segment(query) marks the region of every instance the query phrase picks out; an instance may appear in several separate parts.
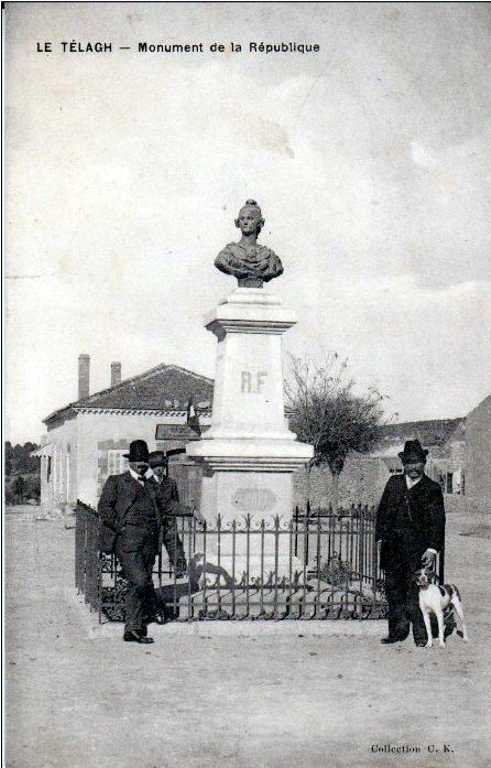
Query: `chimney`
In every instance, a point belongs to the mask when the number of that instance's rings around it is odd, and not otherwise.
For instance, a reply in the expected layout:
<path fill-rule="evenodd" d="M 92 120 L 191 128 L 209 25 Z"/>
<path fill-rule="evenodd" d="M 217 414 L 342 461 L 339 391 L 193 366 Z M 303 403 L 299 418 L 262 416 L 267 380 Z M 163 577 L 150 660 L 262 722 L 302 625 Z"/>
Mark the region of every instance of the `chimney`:
<path fill-rule="evenodd" d="M 78 399 L 84 399 L 90 396 L 90 356 L 87 354 L 80 354 L 78 360 Z"/>
<path fill-rule="evenodd" d="M 121 362 L 111 362 L 111 387 L 115 387 L 121 383 Z"/>

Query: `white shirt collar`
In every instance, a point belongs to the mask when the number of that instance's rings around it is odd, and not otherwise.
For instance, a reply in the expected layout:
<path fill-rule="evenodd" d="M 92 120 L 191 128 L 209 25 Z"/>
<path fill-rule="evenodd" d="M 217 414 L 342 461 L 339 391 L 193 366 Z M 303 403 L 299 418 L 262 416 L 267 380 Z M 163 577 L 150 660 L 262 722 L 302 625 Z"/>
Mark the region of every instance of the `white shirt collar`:
<path fill-rule="evenodd" d="M 405 475 L 406 485 L 408 489 L 410 489 L 420 482 L 423 476 L 421 476 L 413 481 L 406 473 Z"/>
<path fill-rule="evenodd" d="M 143 482 L 142 477 L 142 476 L 138 474 L 130 467 L 129 470 L 130 474 L 133 478 L 134 479 L 140 482 Z M 153 478 L 154 474 L 150 467 L 148 467 L 144 475 L 145 478 L 148 479 Z"/>

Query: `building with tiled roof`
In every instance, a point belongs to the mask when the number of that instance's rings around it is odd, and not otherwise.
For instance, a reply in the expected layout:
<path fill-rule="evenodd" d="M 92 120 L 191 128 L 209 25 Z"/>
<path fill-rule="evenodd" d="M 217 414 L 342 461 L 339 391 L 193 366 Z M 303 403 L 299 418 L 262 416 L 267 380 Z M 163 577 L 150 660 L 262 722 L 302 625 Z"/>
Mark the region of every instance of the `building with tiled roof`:
<path fill-rule="evenodd" d="M 200 431 L 206 430 L 210 425 L 213 394 L 213 380 L 176 365 L 163 363 L 137 376 L 122 381 L 120 363 L 111 364 L 111 387 L 90 395 L 90 357 L 82 354 L 79 358 L 79 398 L 48 415 L 43 421 L 47 430 L 42 446 L 37 452 L 41 457 L 41 503 L 45 509 L 74 504 L 78 498 L 91 505 L 95 505 L 107 475 L 124 471 L 126 466 L 125 454 L 132 439 L 145 439 L 150 450 L 183 448 L 188 441 L 199 439 Z M 189 419 L 191 406 L 199 418 Z"/>
<path fill-rule="evenodd" d="M 42 421 L 49 429 L 77 413 L 116 412 L 120 415 L 128 410 L 134 413 L 146 413 L 150 412 L 171 415 L 182 413 L 186 414 L 188 403 L 191 401 L 205 413 L 209 414 L 211 410 L 213 391 L 213 380 L 178 366 L 161 363 L 161 364 L 139 375 L 112 385 L 106 389 L 91 395 L 83 395 L 79 400 L 53 412 Z"/>
<path fill-rule="evenodd" d="M 376 444 L 370 454 L 372 456 L 397 456 L 399 452 L 403 450 L 404 444 L 407 440 L 418 439 L 422 445 L 430 449 L 432 453 L 438 453 L 438 449 L 444 446 L 455 431 L 465 425 L 465 418 L 456 418 L 454 419 L 440 419 L 386 424 L 379 427 L 379 436 Z"/>

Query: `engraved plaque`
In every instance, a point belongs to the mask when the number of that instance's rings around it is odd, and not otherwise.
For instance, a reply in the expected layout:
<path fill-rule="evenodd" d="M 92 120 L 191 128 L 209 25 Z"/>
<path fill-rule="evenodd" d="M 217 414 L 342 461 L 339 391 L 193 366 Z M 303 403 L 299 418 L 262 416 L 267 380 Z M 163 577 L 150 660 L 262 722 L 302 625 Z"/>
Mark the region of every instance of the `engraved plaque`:
<path fill-rule="evenodd" d="M 270 489 L 264 488 L 251 487 L 249 488 L 241 488 L 237 489 L 232 498 L 233 505 L 238 509 L 245 512 L 260 513 L 270 512 L 275 506 L 277 501 L 277 497 Z"/>

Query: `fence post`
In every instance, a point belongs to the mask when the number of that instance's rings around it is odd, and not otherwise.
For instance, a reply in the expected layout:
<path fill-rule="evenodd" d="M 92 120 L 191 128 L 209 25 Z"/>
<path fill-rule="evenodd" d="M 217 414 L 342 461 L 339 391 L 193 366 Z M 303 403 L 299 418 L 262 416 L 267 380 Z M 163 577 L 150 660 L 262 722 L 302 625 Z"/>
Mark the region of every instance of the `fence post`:
<path fill-rule="evenodd" d="M 235 564 L 236 556 L 236 522 L 235 517 L 232 522 L 232 596 L 231 600 L 232 604 L 232 618 L 235 618 L 236 602 L 235 588 L 236 582 L 236 562 Z"/>
<path fill-rule="evenodd" d="M 294 550 L 294 556 L 297 557 L 298 555 L 298 530 L 299 512 L 299 508 L 297 504 L 295 507 L 294 518 L 295 527 Z"/>
<path fill-rule="evenodd" d="M 221 516 L 222 515 L 218 514 L 217 519 L 217 561 L 219 570 L 221 566 Z M 219 573 L 216 580 L 217 594 L 217 598 L 218 618 L 221 618 L 222 610 L 222 602 L 220 584 L 220 579 L 221 577 Z"/>
<path fill-rule="evenodd" d="M 317 563 L 317 583 L 316 606 L 314 616 L 320 614 L 320 596 L 321 574 L 321 512 L 320 507 L 318 511 L 317 522 L 317 551 L 316 555 Z"/>
<path fill-rule="evenodd" d="M 260 550 L 260 614 L 262 617 L 264 610 L 264 555 L 265 533 L 265 522 L 262 518 L 260 529 L 261 533 Z"/>
<path fill-rule="evenodd" d="M 274 615 L 277 619 L 278 607 L 278 571 L 279 549 L 280 525 L 280 519 L 279 515 L 275 515 L 275 528 L 274 533 L 275 541 L 274 564 Z"/>

